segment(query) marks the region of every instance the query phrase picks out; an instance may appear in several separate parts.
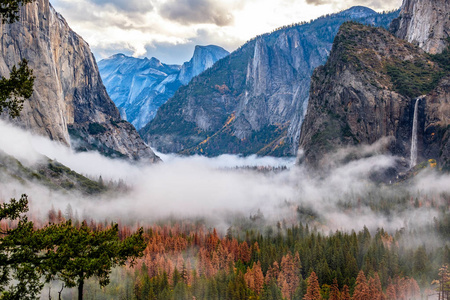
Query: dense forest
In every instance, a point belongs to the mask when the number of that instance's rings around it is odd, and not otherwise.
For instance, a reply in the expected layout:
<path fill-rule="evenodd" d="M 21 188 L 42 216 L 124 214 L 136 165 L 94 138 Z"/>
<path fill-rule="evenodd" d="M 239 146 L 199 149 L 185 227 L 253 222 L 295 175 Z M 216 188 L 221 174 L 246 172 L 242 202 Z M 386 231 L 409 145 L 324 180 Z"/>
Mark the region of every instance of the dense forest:
<path fill-rule="evenodd" d="M 425 299 L 436 296 L 441 292 L 441 299 L 448 299 L 450 251 L 448 236 L 450 230 L 449 197 L 441 194 L 446 204 L 440 207 L 441 214 L 420 231 L 403 228 L 392 233 L 380 228 L 372 233 L 365 227 L 359 231 L 344 231 L 324 232 L 316 226 L 300 223 L 289 225 L 281 221 L 275 226 L 254 227 L 235 225 L 222 234 L 200 221 L 173 221 L 144 227 L 144 239 L 147 246 L 136 265 L 113 269 L 110 285 L 100 289 L 96 279 L 87 280 L 85 287 L 85 299 Z M 50 222 L 64 222 L 69 215 L 53 209 L 48 214 Z M 91 219 L 87 224 L 95 231 L 102 231 L 110 225 L 108 221 L 98 223 Z M 120 240 L 129 237 L 135 227 L 121 224 L 119 232 Z M 404 199 L 414 205 L 433 205 L 436 199 Z M 56 294 L 63 286 L 55 280 L 42 294 Z M 76 299 L 76 290 L 64 289 L 63 296 Z M 424 242 L 426 235 L 433 238 L 433 242 Z M 257 222 L 257 216 L 253 216 L 250 221 Z"/>

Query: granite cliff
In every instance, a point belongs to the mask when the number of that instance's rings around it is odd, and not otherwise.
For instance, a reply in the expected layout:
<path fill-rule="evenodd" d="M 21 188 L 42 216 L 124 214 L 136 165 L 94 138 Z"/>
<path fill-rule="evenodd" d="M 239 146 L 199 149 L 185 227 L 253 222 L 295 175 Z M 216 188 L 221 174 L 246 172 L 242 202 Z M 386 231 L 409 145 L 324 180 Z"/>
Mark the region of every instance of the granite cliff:
<path fill-rule="evenodd" d="M 379 14 L 365 7 L 355 7 L 340 13 L 323 17 L 309 23 L 303 23 L 284 27 L 271 33 L 260 36 L 248 42 L 230 55 L 219 61 L 212 67 L 193 79 L 187 86 L 181 87 L 169 101 L 160 108 L 154 120 L 140 130 L 141 136 L 155 148 L 163 152 L 176 152 L 186 154 L 201 154 L 213 156 L 225 153 L 234 153 L 283 156 L 297 153 L 300 130 L 309 96 L 310 76 L 315 68 L 326 61 L 335 35 L 343 22 L 354 19 L 373 25 L 387 27 L 398 12 Z"/>
<path fill-rule="evenodd" d="M 53 9 L 47 0 L 38 0 L 21 8 L 19 21 L 12 24 L 0 24 L 0 33 L 2 37 L 0 44 L 0 75 L 7 76 L 13 66 L 23 58 L 27 59 L 36 77 L 33 96 L 25 104 L 20 117 L 11 121 L 18 125 L 41 135 L 47 136 L 51 139 L 75 147 L 80 143 L 87 145 L 96 145 L 106 139 L 103 135 L 108 134 L 107 142 L 103 146 L 108 148 L 110 153 L 118 153 L 122 156 L 135 159 L 143 159 L 154 162 L 158 159 L 149 147 L 141 140 L 132 126 L 122 125 L 118 127 L 113 124 L 120 121 L 119 111 L 109 97 L 103 84 L 94 58 L 87 43 L 69 27 L 64 18 Z M 103 132 L 95 135 L 83 134 L 83 129 L 91 124 L 99 124 L 104 128 Z M 124 139 L 131 136 L 135 136 L 135 140 Z M 75 136 L 82 141 L 74 142 Z M 76 133 L 71 137 L 69 133 Z"/>
<path fill-rule="evenodd" d="M 391 27 L 391 31 L 398 37 L 418 46 L 427 52 L 432 54 L 441 53 L 447 46 L 447 40 L 450 36 L 450 2 L 446 0 L 404 0 L 399 17 L 392 22 Z"/>
<path fill-rule="evenodd" d="M 449 139 L 449 129 L 450 119 L 448 50 L 439 55 L 430 55 L 417 46 L 394 36 L 386 30 L 349 22 L 342 25 L 336 38 L 329 58 L 326 64 L 316 69 L 312 78 L 310 100 L 300 139 L 300 147 L 304 152 L 301 160 L 312 168 L 323 167 L 337 161 L 331 161 L 331 154 L 341 148 L 353 145 L 370 145 L 384 138 L 388 141 L 380 151 L 404 157 L 406 162 L 410 157 L 413 121 L 416 99 L 420 97 L 418 104 L 418 162 L 434 158 L 444 168 L 449 165 L 450 144 Z M 353 153 L 344 159 L 351 159 Z"/>
<path fill-rule="evenodd" d="M 212 66 L 215 63 L 219 60 L 229 55 L 230 53 L 224 49 L 218 46 L 212 45 L 206 46 L 202 46 L 196 45 L 193 56 L 189 62 L 185 62 L 181 67 L 181 69 L 177 79 L 184 85 L 188 84 L 192 78 L 193 78 Z"/>

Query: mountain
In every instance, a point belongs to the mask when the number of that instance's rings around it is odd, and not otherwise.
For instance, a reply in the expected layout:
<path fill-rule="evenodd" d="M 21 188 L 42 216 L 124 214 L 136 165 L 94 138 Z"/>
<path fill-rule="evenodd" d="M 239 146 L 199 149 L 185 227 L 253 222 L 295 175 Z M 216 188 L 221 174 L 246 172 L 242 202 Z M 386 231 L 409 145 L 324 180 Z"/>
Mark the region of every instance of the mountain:
<path fill-rule="evenodd" d="M 196 46 L 194 52 L 192 59 L 181 66 L 177 65 L 167 65 L 162 63 L 156 58 L 147 59 L 149 58 L 140 59 L 126 56 L 122 54 L 117 54 L 107 59 L 101 60 L 98 65 L 99 69 L 101 75 L 108 93 L 121 112 L 122 117 L 132 123 L 137 129 L 141 128 L 154 118 L 159 107 L 172 97 L 179 87 L 188 83 L 191 79 L 210 67 L 218 60 L 228 55 L 230 53 L 220 47 L 211 45 L 209 46 Z"/>
<path fill-rule="evenodd" d="M 13 66 L 23 58 L 27 59 L 36 77 L 33 96 L 25 102 L 20 117 L 10 121 L 20 126 L 39 134 L 76 148 L 80 145 L 85 149 L 106 149 L 110 155 L 144 160 L 152 162 L 160 160 L 141 139 L 132 125 L 121 121 L 118 109 L 110 99 L 103 84 L 94 58 L 87 43 L 69 27 L 63 17 L 54 10 L 47 0 L 38 0 L 21 8 L 19 21 L 12 24 L 0 24 L 0 32 L 2 36 L 0 43 L 0 75 L 7 76 Z M 88 130 L 96 127 L 101 130 Z"/>
<path fill-rule="evenodd" d="M 400 15 L 391 25 L 391 30 L 398 37 L 418 46 L 427 52 L 434 54 L 442 52 L 447 46 L 447 41 L 450 36 L 449 27 L 450 29 L 450 2 L 446 0 L 408 0 L 403 3 Z"/>
<path fill-rule="evenodd" d="M 154 120 L 139 131 L 144 140 L 160 151 L 213 156 L 225 153 L 234 153 L 283 156 L 296 154 L 300 131 L 309 95 L 310 76 L 315 68 L 326 61 L 334 39 L 339 27 L 344 21 L 352 19 L 374 25 L 387 27 L 398 12 L 379 14 L 367 8 L 355 7 L 341 13 L 325 16 L 309 23 L 302 23 L 284 27 L 271 33 L 254 38 L 195 78 L 186 86 L 180 88 L 170 100 L 159 109 Z"/>
<path fill-rule="evenodd" d="M 184 85 L 188 84 L 192 78 L 193 78 L 212 66 L 214 63 L 230 54 L 229 52 L 218 46 L 212 45 L 207 46 L 196 46 L 194 52 L 193 56 L 189 62 L 185 62 L 182 66 L 179 74 L 177 79 Z"/>
<path fill-rule="evenodd" d="M 20 183 L 26 187 L 32 184 L 36 184 L 41 186 L 46 187 L 50 190 L 63 191 L 61 192 L 74 191 L 79 192 L 85 195 L 92 195 L 106 192 L 107 188 L 102 184 L 86 177 L 57 162 L 46 157 L 42 157 L 40 162 L 32 164 L 21 162 L 12 156 L 0 151 L 0 178 L 2 183 Z"/>
<path fill-rule="evenodd" d="M 308 109 L 302 128 L 300 140 L 300 147 L 303 151 L 302 161 L 312 168 L 323 167 L 331 163 L 336 163 L 336 157 L 331 155 L 341 148 L 356 145 L 371 145 L 384 138 L 388 141 L 381 151 L 404 157 L 408 162 L 413 153 L 417 156 L 417 162 L 431 159 L 435 159 L 441 167 L 448 168 L 450 163 L 450 52 L 448 48 L 440 54 L 430 55 L 423 50 L 436 49 L 425 39 L 421 45 L 423 49 L 393 35 L 386 30 L 349 22 L 342 25 L 335 39 L 330 56 L 326 64 L 316 69 L 312 77 L 311 92 Z M 415 4 L 405 0 L 399 19 L 392 23 L 395 29 L 405 19 L 404 14 L 408 7 Z M 412 151 L 413 135 L 417 137 L 417 151 Z M 349 151 L 343 159 L 349 159 L 358 155 Z M 415 114 L 418 125 L 413 133 Z M 441 32 L 449 32 L 449 27 L 445 25 Z M 418 36 L 414 31 L 409 31 L 408 36 Z M 410 20 L 415 20 L 418 16 L 412 15 Z M 435 11 L 427 7 L 426 11 Z M 422 1 L 415 1 L 416 5 Z M 426 16 L 420 17 L 430 20 Z"/>

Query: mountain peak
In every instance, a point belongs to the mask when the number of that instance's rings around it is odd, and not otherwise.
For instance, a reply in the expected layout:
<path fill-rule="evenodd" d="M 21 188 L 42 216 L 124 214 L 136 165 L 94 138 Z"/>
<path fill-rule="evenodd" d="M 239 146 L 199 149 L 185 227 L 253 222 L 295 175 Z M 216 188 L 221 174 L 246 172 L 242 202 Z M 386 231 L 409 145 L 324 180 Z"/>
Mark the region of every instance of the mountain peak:
<path fill-rule="evenodd" d="M 354 6 L 350 8 L 339 13 L 340 15 L 355 18 L 361 18 L 376 14 L 376 11 L 373 10 L 367 7 L 361 6 Z"/>
<path fill-rule="evenodd" d="M 222 58 L 223 57 L 229 55 L 229 52 L 221 47 L 220 46 L 212 45 L 205 45 L 207 46 L 200 45 L 196 45 L 194 50 L 194 54 L 192 60 L 191 58 L 191 62 L 196 56 L 197 55 L 208 55 L 205 53 L 209 53 L 214 56 Z"/>
<path fill-rule="evenodd" d="M 191 79 L 210 67 L 217 61 L 224 57 L 229 55 L 230 53 L 221 47 L 213 45 L 204 46 L 196 45 L 194 51 L 192 59 L 188 62 L 183 64 L 180 74 L 178 78 L 182 84 L 187 84 Z"/>
<path fill-rule="evenodd" d="M 122 53 L 118 53 L 116 54 L 115 54 L 109 57 L 109 59 L 120 59 L 128 57 L 124 54 Z"/>

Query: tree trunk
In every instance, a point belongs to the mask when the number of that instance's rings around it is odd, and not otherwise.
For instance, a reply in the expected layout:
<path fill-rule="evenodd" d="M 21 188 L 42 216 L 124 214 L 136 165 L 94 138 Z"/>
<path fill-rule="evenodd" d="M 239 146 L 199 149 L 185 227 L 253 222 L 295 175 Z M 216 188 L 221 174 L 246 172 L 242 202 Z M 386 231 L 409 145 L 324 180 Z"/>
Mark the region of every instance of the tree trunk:
<path fill-rule="evenodd" d="M 82 300 L 83 298 L 83 290 L 84 280 L 81 280 L 78 287 L 78 300 Z"/>
<path fill-rule="evenodd" d="M 61 300 L 61 295 L 64 288 L 64 283 L 62 283 L 62 285 L 61 290 L 58 292 L 59 296 L 58 294 L 58 299 Z"/>

